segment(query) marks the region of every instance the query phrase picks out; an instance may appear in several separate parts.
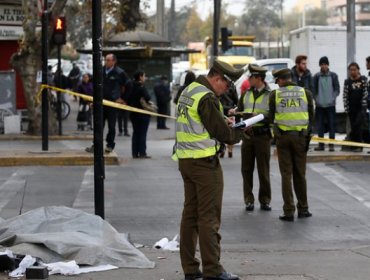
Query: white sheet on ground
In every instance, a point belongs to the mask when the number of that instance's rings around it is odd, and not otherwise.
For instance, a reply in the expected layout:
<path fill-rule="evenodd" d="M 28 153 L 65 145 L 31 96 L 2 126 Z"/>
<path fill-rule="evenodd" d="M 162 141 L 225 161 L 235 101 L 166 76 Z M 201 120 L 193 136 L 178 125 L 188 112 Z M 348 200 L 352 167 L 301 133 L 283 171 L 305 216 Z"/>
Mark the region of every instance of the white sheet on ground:
<path fill-rule="evenodd" d="M 35 209 L 16 217 L 0 222 L 0 245 L 8 248 L 16 254 L 28 254 L 41 259 L 46 263 L 70 260 L 75 260 L 77 264 L 92 265 L 106 265 L 108 264 L 119 267 L 132 268 L 154 268 L 154 263 L 148 260 L 145 255 L 134 247 L 129 241 L 126 235 L 118 233 L 110 224 L 99 217 L 82 211 L 66 207 L 58 206 L 52 206 Z"/>
<path fill-rule="evenodd" d="M 48 263 L 50 264 L 43 263 L 43 265 L 47 267 L 49 271 L 49 275 L 59 274 L 66 275 L 76 275 L 84 273 L 95 272 L 105 271 L 119 268 L 117 266 L 107 265 L 93 266 L 79 267 L 75 261 L 70 261 L 68 262 L 64 262 Z"/>

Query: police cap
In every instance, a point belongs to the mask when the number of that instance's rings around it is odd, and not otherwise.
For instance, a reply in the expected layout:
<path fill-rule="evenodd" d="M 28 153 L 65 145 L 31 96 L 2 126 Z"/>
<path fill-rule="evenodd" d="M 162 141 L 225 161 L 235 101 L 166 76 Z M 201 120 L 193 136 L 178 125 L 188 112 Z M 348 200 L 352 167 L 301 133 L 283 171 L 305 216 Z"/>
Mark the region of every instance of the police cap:
<path fill-rule="evenodd" d="M 251 76 L 262 76 L 266 74 L 267 70 L 266 68 L 258 66 L 259 65 L 254 64 L 250 64 L 248 65 L 248 69 L 249 71 Z"/>
<path fill-rule="evenodd" d="M 235 82 L 244 72 L 244 70 L 242 69 L 237 69 L 225 62 L 217 60 L 215 60 L 212 67 L 216 72 L 224 76 L 228 81 L 232 81 Z"/>
<path fill-rule="evenodd" d="M 287 68 L 282 69 L 274 70 L 272 73 L 274 78 L 276 79 L 280 78 L 283 79 L 287 79 L 291 78 L 291 70 Z"/>

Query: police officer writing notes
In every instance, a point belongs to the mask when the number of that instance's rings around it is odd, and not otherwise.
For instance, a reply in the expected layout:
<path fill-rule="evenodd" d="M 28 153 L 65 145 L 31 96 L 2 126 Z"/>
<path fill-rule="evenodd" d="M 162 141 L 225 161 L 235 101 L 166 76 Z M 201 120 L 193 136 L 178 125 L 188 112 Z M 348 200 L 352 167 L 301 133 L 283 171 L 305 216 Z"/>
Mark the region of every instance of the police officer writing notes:
<path fill-rule="evenodd" d="M 220 61 L 215 61 L 207 76 L 201 76 L 184 89 L 179 98 L 176 113 L 176 141 L 173 158 L 179 159 L 179 167 L 184 183 L 184 190 L 185 198 L 180 231 L 180 254 L 182 266 L 186 280 L 198 279 L 235 280 L 240 278 L 225 271 L 220 262 L 220 241 L 221 237 L 218 231 L 220 227 L 223 190 L 223 174 L 218 156 L 220 143 L 234 144 L 240 141 L 242 131 L 230 128 L 225 120 L 222 107 L 217 97 L 226 92 L 231 83 L 239 78 L 243 71 L 234 68 L 228 64 Z M 195 257 L 196 247 L 198 238 L 203 271 L 200 270 L 200 261 Z"/>
<path fill-rule="evenodd" d="M 254 167 L 256 161 L 260 185 L 258 197 L 261 210 L 270 211 L 271 192 L 270 177 L 270 164 L 271 134 L 269 124 L 269 99 L 270 91 L 267 85 L 264 81 L 267 69 L 251 64 L 248 67 L 250 72 L 249 81 L 251 87 L 239 101 L 237 111 L 245 113 L 246 116 L 253 116 L 259 114 L 263 114 L 265 118 L 263 121 L 256 124 L 250 129 L 245 132 L 243 136 L 243 141 L 241 149 L 244 198 L 246 206 L 246 211 L 254 211 L 253 178 Z"/>
<path fill-rule="evenodd" d="M 291 79 L 291 71 L 288 69 L 283 69 L 272 72 L 280 88 L 271 93 L 269 105 L 270 109 L 270 118 L 274 124 L 274 133 L 276 137 L 276 142 L 279 166 L 282 179 L 282 194 L 284 203 L 283 208 L 284 214 L 279 217 L 282 221 L 294 222 L 294 217 L 295 207 L 292 186 L 292 179 L 295 194 L 297 199 L 297 204 L 298 218 L 305 218 L 313 216 L 308 210 L 307 194 L 306 173 L 307 139 L 309 139 L 310 129 L 313 119 L 313 99 L 310 91 L 293 83 Z"/>

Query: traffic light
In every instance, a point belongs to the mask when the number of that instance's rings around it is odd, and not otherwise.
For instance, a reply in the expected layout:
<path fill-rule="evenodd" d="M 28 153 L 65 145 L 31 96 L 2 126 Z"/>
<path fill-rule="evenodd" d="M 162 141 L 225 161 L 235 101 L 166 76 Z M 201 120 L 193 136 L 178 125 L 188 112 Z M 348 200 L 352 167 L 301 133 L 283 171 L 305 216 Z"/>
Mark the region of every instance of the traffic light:
<path fill-rule="evenodd" d="M 223 52 L 224 52 L 231 48 L 232 46 L 232 41 L 230 40 L 229 39 L 230 36 L 232 36 L 232 31 L 225 27 L 222 27 L 221 30 L 221 48 Z"/>
<path fill-rule="evenodd" d="M 54 24 L 53 37 L 53 42 L 58 45 L 61 45 L 66 44 L 66 19 L 63 15 L 63 17 L 58 17 L 55 22 Z"/>

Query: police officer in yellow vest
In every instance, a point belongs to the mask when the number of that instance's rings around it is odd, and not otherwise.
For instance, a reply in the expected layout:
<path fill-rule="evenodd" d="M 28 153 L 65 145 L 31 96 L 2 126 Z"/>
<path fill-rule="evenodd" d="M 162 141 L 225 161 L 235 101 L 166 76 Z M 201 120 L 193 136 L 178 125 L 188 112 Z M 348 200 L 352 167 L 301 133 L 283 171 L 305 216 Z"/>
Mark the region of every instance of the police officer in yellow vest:
<path fill-rule="evenodd" d="M 243 131 L 230 128 L 225 119 L 218 97 L 226 91 L 233 81 L 237 80 L 243 72 L 234 68 L 226 63 L 216 60 L 207 76 L 200 76 L 181 93 L 176 110 L 176 141 L 173 158 L 179 159 L 179 169 L 183 178 L 185 199 L 180 231 L 180 254 L 182 266 L 186 280 L 201 279 L 211 279 L 234 280 L 239 279 L 236 275 L 226 272 L 220 263 L 220 241 L 221 237 L 218 231 L 220 227 L 223 190 L 223 175 L 218 156 L 220 149 L 220 143 L 234 144 L 240 141 Z M 195 257 L 196 247 L 198 238 L 203 272 L 200 269 L 200 261 Z"/>
<path fill-rule="evenodd" d="M 246 118 L 260 114 L 264 115 L 264 120 L 256 124 L 250 129 L 245 132 L 243 136 L 243 141 L 241 149 L 242 163 L 242 168 L 244 199 L 246 206 L 246 211 L 254 211 L 253 179 L 253 174 L 256 161 L 259 180 L 259 189 L 258 198 L 261 210 L 267 211 L 271 210 L 270 204 L 271 198 L 270 171 L 271 137 L 269 117 L 269 102 L 270 90 L 268 86 L 265 82 L 265 78 L 267 69 L 256 65 L 250 64 L 248 67 L 250 73 L 249 80 L 251 87 L 239 101 L 237 111 L 243 113 Z"/>
<path fill-rule="evenodd" d="M 282 181 L 282 194 L 284 203 L 283 208 L 284 214 L 279 217 L 282 221 L 294 222 L 294 217 L 295 207 L 292 186 L 292 182 L 297 201 L 298 218 L 307 218 L 312 216 L 308 209 L 307 194 L 306 172 L 307 140 L 311 132 L 310 129 L 313 121 L 314 111 L 312 93 L 308 90 L 298 86 L 292 82 L 290 69 L 282 69 L 273 72 L 276 82 L 279 86 L 279 89 L 272 91 L 270 98 L 270 118 L 274 124 L 274 133 L 276 137 L 276 142 L 279 165 Z"/>

